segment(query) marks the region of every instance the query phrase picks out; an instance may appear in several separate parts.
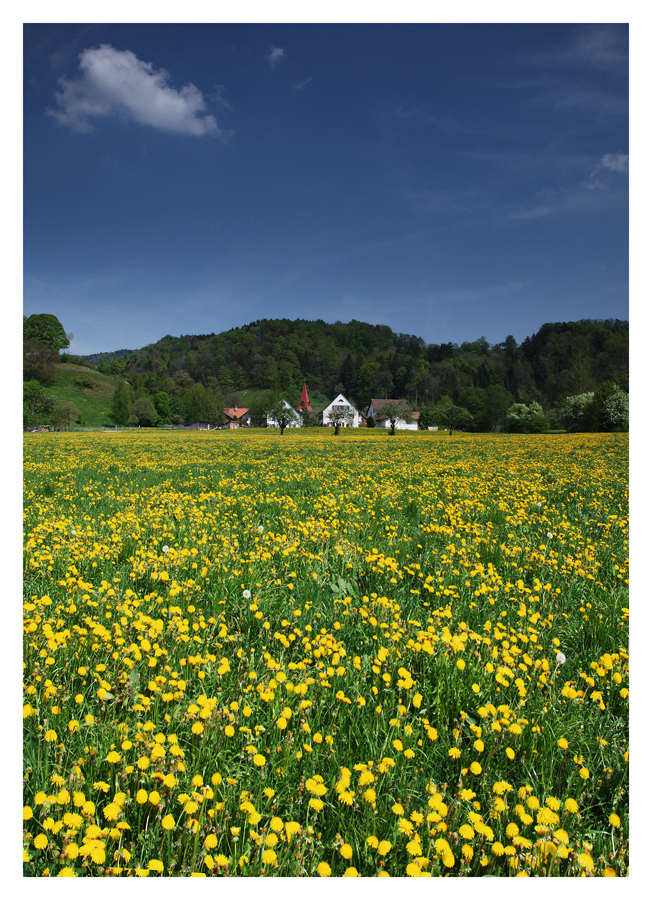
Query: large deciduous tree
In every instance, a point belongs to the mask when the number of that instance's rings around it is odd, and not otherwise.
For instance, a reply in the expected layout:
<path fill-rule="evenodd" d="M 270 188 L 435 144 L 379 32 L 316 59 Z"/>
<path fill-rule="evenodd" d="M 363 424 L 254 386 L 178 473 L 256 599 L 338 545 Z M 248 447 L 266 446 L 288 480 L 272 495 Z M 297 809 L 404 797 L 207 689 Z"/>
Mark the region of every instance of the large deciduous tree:
<path fill-rule="evenodd" d="M 25 319 L 23 327 L 23 341 L 41 343 L 59 350 L 68 348 L 72 335 L 67 335 L 59 319 L 51 314 L 34 314 Z"/>
<path fill-rule="evenodd" d="M 608 432 L 629 430 L 629 396 L 612 382 L 606 381 L 595 391 L 567 397 L 560 408 L 559 417 L 561 424 L 570 432 Z"/>
<path fill-rule="evenodd" d="M 73 423 L 81 423 L 82 419 L 82 413 L 70 400 L 56 405 L 55 404 L 52 416 L 51 422 L 55 428 L 70 430 Z"/>
<path fill-rule="evenodd" d="M 550 426 L 541 406 L 538 402 L 533 401 L 528 405 L 517 403 L 513 404 L 508 410 L 505 417 L 505 427 L 508 432 L 513 433 L 541 433 L 548 430 Z"/>
<path fill-rule="evenodd" d="M 55 366 L 59 358 L 59 351 L 69 346 L 72 335 L 67 335 L 62 325 L 56 316 L 49 314 L 34 314 L 24 319 L 23 326 L 23 366 L 24 376 L 45 383 L 54 383 L 56 373 Z"/>
<path fill-rule="evenodd" d="M 154 405 L 149 397 L 141 397 L 131 405 L 129 421 L 128 425 L 134 425 L 148 427 L 152 427 L 156 425 L 159 417 Z"/>
<path fill-rule="evenodd" d="M 451 402 L 450 398 L 446 396 L 437 404 L 432 409 L 432 417 L 437 424 L 449 429 L 449 434 L 452 435 L 453 429 L 461 429 L 470 427 L 473 422 L 473 416 L 466 408 L 457 406 Z"/>

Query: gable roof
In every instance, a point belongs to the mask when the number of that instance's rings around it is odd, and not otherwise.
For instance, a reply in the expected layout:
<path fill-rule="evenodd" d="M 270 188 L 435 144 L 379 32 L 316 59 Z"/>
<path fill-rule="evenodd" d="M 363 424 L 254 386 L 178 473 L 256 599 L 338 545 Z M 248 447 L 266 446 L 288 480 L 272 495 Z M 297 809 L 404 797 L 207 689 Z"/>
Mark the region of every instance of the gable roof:
<path fill-rule="evenodd" d="M 237 407 L 239 408 L 225 408 L 224 411 L 225 415 L 232 419 L 239 419 L 243 417 L 250 409 L 248 408 Z"/>

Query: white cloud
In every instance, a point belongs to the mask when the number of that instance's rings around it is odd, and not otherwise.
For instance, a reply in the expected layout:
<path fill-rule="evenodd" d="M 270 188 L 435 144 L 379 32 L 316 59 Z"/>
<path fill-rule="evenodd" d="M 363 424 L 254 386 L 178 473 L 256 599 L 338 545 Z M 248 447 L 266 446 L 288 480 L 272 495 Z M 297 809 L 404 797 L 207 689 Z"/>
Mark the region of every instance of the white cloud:
<path fill-rule="evenodd" d="M 285 55 L 285 49 L 278 47 L 272 47 L 268 56 L 266 57 L 269 63 L 272 70 Z"/>
<path fill-rule="evenodd" d="M 601 181 L 599 177 L 605 170 L 624 174 L 628 174 L 629 155 L 621 152 L 615 154 L 609 153 L 603 155 L 598 163 L 590 174 L 588 188 L 604 188 L 605 184 Z"/>
<path fill-rule="evenodd" d="M 601 166 L 610 170 L 623 173 L 628 173 L 629 154 L 619 153 L 615 154 L 607 153 L 601 158 L 600 163 Z"/>
<path fill-rule="evenodd" d="M 131 50 L 120 51 L 105 43 L 97 48 L 85 49 L 79 56 L 81 74 L 76 80 L 69 80 L 64 76 L 60 81 L 61 90 L 55 94 L 58 109 L 49 108 L 47 112 L 63 124 L 68 125 L 76 131 L 85 132 L 92 130 L 91 120 L 98 118 L 116 116 L 164 131 L 198 136 L 209 133 L 216 134 L 221 132 L 213 115 L 200 116 L 206 107 L 202 93 L 192 83 L 178 90 L 169 86 L 169 74 L 165 69 L 155 70 L 152 63 L 141 62 Z"/>

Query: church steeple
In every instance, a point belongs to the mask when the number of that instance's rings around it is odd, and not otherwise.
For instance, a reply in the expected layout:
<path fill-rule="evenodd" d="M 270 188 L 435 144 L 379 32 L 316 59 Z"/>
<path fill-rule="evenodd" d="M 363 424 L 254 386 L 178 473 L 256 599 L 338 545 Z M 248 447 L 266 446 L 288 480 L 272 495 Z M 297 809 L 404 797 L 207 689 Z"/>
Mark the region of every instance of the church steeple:
<path fill-rule="evenodd" d="M 299 413 L 304 409 L 312 411 L 308 394 L 305 379 L 304 382 L 300 402 L 298 408 Z"/>

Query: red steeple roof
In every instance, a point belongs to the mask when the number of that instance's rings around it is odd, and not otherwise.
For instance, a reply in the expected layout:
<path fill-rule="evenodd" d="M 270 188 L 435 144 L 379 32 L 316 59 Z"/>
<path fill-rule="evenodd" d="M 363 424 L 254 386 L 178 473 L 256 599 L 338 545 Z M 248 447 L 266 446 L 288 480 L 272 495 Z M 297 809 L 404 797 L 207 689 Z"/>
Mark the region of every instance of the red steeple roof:
<path fill-rule="evenodd" d="M 300 402 L 298 407 L 298 411 L 305 409 L 312 411 L 312 409 L 308 395 L 307 388 L 305 381 L 304 382 Z"/>

